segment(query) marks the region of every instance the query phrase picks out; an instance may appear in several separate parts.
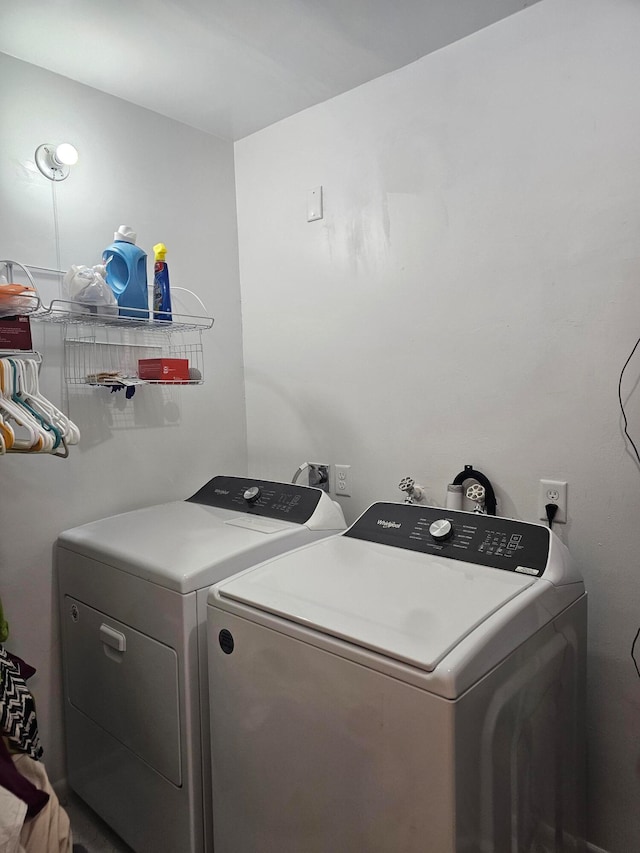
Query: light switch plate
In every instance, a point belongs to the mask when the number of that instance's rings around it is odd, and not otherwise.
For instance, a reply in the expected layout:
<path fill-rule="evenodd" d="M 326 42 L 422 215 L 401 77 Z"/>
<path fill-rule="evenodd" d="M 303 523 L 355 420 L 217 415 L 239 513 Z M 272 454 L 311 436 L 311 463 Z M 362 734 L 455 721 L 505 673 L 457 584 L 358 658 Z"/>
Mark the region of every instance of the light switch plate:
<path fill-rule="evenodd" d="M 317 187 L 307 191 L 307 221 L 309 222 L 321 219 L 323 218 L 323 197 L 322 186 Z"/>

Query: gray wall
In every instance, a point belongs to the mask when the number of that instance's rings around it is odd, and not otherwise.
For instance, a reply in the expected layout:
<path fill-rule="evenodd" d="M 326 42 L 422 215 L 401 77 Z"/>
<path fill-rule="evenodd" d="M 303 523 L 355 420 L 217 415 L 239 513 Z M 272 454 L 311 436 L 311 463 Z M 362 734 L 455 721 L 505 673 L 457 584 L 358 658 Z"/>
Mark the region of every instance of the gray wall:
<path fill-rule="evenodd" d="M 534 521 L 540 477 L 569 481 L 569 523 L 559 531 L 582 567 L 590 597 L 589 692 L 590 840 L 614 853 L 640 849 L 639 783 L 640 683 L 628 652 L 640 621 L 638 565 L 640 472 L 623 439 L 617 399 L 618 374 L 640 332 L 640 101 L 640 5 L 622 0 L 548 0 L 406 67 L 235 143 L 250 470 L 287 478 L 302 459 L 352 464 L 354 496 L 341 501 L 349 521 L 375 499 L 401 499 L 396 485 L 408 473 L 426 486 L 429 501 L 442 503 L 448 481 L 469 462 L 485 472 L 497 487 L 500 513 Z M 631 365 L 624 386 L 632 433 L 640 440 L 639 356 Z M 325 218 L 306 223 L 306 190 L 324 186 Z"/>
<path fill-rule="evenodd" d="M 125 222 L 138 231 L 138 242 L 153 258 L 152 245 L 160 240 L 167 244 L 172 284 L 194 290 L 217 320 L 212 330 L 204 333 L 205 385 L 177 388 L 150 387 L 139 389 L 131 402 L 107 390 L 63 385 L 61 329 L 34 323 L 34 343 L 44 356 L 40 388 L 54 402 L 67 410 L 82 432 L 82 440 L 65 461 L 47 456 L 5 456 L 0 459 L 0 592 L 12 632 L 7 646 L 39 669 L 31 685 L 37 700 L 47 767 L 54 782 L 64 774 L 61 722 L 59 646 L 51 547 L 61 529 L 143 505 L 187 497 L 215 473 L 246 471 L 246 444 L 241 345 L 233 145 L 40 69 L 0 54 L 0 257 L 40 266 L 57 267 L 54 236 L 52 184 L 35 169 L 32 155 L 42 142 L 72 141 L 81 155 L 68 180 L 56 185 L 61 266 L 98 263 L 117 226 Z M 190 296 L 174 291 L 174 310 L 202 315 L 202 308 Z M 41 275 L 38 281 L 47 300 L 58 295 L 58 279 Z"/>

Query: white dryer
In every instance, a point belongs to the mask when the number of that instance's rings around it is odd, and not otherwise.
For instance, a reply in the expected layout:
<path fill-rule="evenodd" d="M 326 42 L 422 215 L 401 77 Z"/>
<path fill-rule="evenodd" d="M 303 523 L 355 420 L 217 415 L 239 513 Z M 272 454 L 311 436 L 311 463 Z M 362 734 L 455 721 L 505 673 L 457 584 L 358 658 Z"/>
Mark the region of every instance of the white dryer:
<path fill-rule="evenodd" d="M 586 599 L 583 582 L 564 545 L 546 527 L 514 520 L 414 505 L 375 503 L 343 534 L 274 559 L 215 585 L 209 593 L 208 619 L 211 708 L 214 839 L 215 853 L 516 853 L 582 850 L 584 811 L 584 716 Z"/>
<path fill-rule="evenodd" d="M 187 501 L 172 502 L 104 519 L 61 533 L 56 547 L 62 629 L 67 770 L 70 786 L 138 853 L 199 853 L 212 850 L 208 683 L 206 655 L 206 595 L 211 584 L 247 567 L 346 528 L 341 509 L 323 492 L 315 488 L 218 475 Z"/>

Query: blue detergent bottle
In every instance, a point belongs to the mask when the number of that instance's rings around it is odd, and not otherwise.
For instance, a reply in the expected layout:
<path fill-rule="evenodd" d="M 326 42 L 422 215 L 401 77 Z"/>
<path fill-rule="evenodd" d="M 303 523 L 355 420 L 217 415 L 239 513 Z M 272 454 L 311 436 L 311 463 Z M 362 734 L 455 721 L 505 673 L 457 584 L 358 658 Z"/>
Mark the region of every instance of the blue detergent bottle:
<path fill-rule="evenodd" d="M 147 254 L 135 244 L 137 234 L 128 226 L 122 224 L 114 234 L 114 242 L 104 250 L 102 257 L 106 267 L 106 280 L 116 297 L 119 307 L 119 315 L 123 317 L 132 317 L 140 319 L 149 319 L 149 307 L 147 283 Z"/>

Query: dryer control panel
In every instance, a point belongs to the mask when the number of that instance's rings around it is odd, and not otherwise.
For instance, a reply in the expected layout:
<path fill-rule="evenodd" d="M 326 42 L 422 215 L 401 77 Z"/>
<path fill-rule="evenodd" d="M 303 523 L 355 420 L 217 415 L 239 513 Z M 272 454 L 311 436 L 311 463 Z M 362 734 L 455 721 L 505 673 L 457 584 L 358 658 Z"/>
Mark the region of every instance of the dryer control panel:
<path fill-rule="evenodd" d="M 540 577 L 547 566 L 550 544 L 550 531 L 543 526 L 506 518 L 425 506 L 381 502 L 372 505 L 343 535 L 350 537 L 509 571 Z"/>
<path fill-rule="evenodd" d="M 306 523 L 314 513 L 323 494 L 321 490 L 312 487 L 229 476 L 217 476 L 212 479 L 187 501 L 220 508 L 302 524 Z"/>

